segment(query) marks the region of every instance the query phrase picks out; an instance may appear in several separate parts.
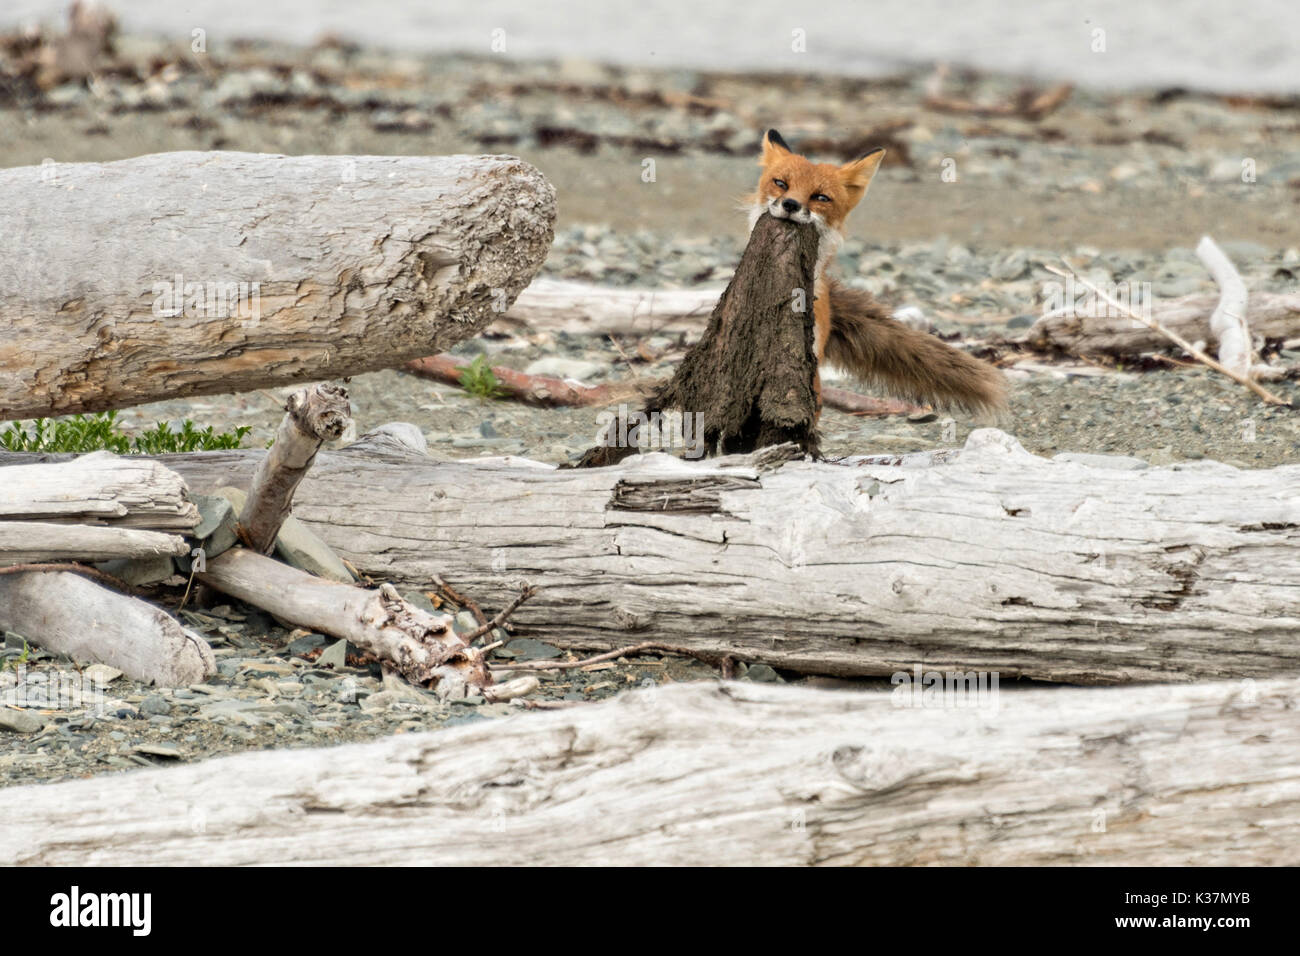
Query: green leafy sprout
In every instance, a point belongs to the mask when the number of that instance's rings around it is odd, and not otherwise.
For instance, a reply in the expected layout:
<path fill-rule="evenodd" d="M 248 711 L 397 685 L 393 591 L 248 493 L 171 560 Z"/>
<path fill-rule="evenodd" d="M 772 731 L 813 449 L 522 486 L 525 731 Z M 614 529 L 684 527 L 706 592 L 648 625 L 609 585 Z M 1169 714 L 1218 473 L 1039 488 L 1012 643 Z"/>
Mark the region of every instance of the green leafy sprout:
<path fill-rule="evenodd" d="M 500 398 L 504 393 L 500 382 L 487 364 L 483 355 L 478 355 L 470 365 L 462 368 L 459 380 L 460 386 L 467 392 L 484 400 L 490 400 Z"/>

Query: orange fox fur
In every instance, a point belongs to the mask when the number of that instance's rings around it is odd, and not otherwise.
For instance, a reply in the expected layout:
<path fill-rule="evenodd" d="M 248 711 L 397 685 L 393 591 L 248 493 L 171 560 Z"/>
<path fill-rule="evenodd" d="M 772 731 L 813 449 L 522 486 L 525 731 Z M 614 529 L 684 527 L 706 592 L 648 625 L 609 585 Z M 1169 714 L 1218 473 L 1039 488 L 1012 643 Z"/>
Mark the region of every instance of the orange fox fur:
<path fill-rule="evenodd" d="M 997 369 L 950 346 L 935 337 L 898 322 L 868 293 L 846 287 L 827 276 L 827 269 L 842 239 L 846 216 L 862 200 L 885 154 L 880 148 L 844 165 L 813 162 L 791 150 L 775 129 L 766 132 L 759 162 L 762 170 L 756 191 L 745 199 L 752 225 L 765 211 L 775 217 L 813 223 L 821 234 L 814 290 L 815 347 L 818 365 L 827 360 L 858 378 L 901 398 L 985 417 L 999 417 L 1006 412 L 1006 381 Z M 815 382 L 820 402 L 820 373 Z"/>

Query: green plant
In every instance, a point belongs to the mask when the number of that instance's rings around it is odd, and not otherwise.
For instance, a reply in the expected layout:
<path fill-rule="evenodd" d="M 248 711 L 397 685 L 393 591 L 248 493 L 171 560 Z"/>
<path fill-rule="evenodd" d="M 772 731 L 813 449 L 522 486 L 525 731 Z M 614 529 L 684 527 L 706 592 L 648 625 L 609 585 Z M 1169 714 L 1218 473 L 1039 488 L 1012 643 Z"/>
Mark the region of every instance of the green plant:
<path fill-rule="evenodd" d="M 79 414 L 58 419 L 35 419 L 30 426 L 17 421 L 0 431 L 0 447 L 11 451 L 83 453 L 100 450 L 107 450 L 119 454 L 155 454 L 239 448 L 250 426 L 238 426 L 233 432 L 215 433 L 212 426 L 200 429 L 190 420 L 183 421 L 180 431 L 172 431 L 168 423 L 160 422 L 133 438 L 123 431 L 117 423 L 117 411 L 110 411 L 88 416 Z"/>
<path fill-rule="evenodd" d="M 0 662 L 0 673 L 11 667 L 16 670 L 28 662 L 31 650 L 30 645 L 23 638 L 23 648 L 20 654 L 15 658 L 6 658 Z"/>
<path fill-rule="evenodd" d="M 460 386 L 469 393 L 485 400 L 500 398 L 504 393 L 499 381 L 491 369 L 487 364 L 483 355 L 478 355 L 469 366 L 462 368 L 459 380 Z"/>

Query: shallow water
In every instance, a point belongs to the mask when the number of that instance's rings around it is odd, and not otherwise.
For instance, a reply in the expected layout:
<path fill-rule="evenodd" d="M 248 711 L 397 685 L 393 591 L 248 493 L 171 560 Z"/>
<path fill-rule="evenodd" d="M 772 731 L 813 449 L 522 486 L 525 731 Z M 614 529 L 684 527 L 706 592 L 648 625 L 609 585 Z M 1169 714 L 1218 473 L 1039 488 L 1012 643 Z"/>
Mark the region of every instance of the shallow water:
<path fill-rule="evenodd" d="M 692 68 L 823 72 L 871 76 L 903 64 L 944 60 L 991 70 L 1055 77 L 1097 87 L 1171 86 L 1245 92 L 1300 92 L 1300 5 L 1291 0 L 1258 0 L 1229 7 L 1212 0 L 1073 0 L 824 0 L 813 6 L 785 0 L 638 0 L 634 3 L 479 0 L 469 6 L 393 0 L 118 0 L 111 4 L 129 31 L 189 35 L 194 28 L 206 29 L 210 49 L 229 37 L 310 43 L 327 31 L 361 43 L 400 49 L 478 51 L 514 57 L 574 57 L 630 65 Z M 33 21 L 61 21 L 68 0 L 6 0 L 0 7 L 0 28 Z M 1104 30 L 1104 51 L 1094 51 L 1098 30 Z M 796 31 L 802 31 L 804 51 L 796 52 Z"/>

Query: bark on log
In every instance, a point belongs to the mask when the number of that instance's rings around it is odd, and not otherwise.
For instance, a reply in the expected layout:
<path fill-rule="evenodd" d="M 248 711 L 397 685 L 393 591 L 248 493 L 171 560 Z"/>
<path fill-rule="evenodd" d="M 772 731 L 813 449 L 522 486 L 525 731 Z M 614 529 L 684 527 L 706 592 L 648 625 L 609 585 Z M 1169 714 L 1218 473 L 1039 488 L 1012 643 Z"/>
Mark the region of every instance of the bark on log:
<path fill-rule="evenodd" d="M 124 596 L 68 571 L 0 574 L 0 629 L 12 630 L 46 650 L 67 655 L 80 662 L 102 662 L 122 671 L 134 680 L 172 687 L 201 682 L 215 672 L 215 659 L 207 642 L 159 609 L 143 601 Z"/>
<path fill-rule="evenodd" d="M 409 682 L 434 689 L 443 697 L 458 698 L 477 693 L 492 681 L 481 650 L 470 646 L 454 631 L 450 614 L 430 614 L 407 603 L 389 584 L 375 591 L 318 578 L 251 551 L 235 547 L 208 561 L 206 571 L 195 573 L 198 580 L 291 623 L 349 641 L 383 661 L 392 664 Z"/>
<path fill-rule="evenodd" d="M 1038 458 L 996 429 L 974 431 L 964 448 L 926 456 L 878 457 L 856 465 L 794 461 L 774 470 L 754 457 L 695 462 L 648 454 L 609 469 L 562 470 L 516 458 L 437 462 L 418 455 L 323 452 L 296 495 L 295 513 L 341 555 L 374 576 L 422 587 L 439 574 L 488 603 L 505 606 L 522 576 L 545 589 L 511 620 L 562 647 L 607 649 L 654 639 L 807 672 L 888 675 L 921 661 L 943 668 L 996 670 L 1004 676 L 1095 683 L 1270 675 L 1300 670 L 1300 465 L 1245 471 L 1209 461 L 1127 471 Z M 234 451 L 164 458 L 200 492 L 246 481 L 259 453 Z"/>
<path fill-rule="evenodd" d="M 347 392 L 341 385 L 322 383 L 290 395 L 286 402 L 286 413 L 279 426 L 272 445 L 255 472 L 238 520 L 237 531 L 244 544 L 258 554 L 269 554 L 274 547 L 278 533 L 291 512 L 294 491 L 308 471 L 323 442 L 339 438 L 351 420 Z"/>
<path fill-rule="evenodd" d="M 189 547 L 183 537 L 140 529 L 25 521 L 18 522 L 0 521 L 0 566 L 48 561 L 73 561 L 92 562 L 123 558 L 138 558 L 162 556 L 181 556 L 189 553 Z"/>
<path fill-rule="evenodd" d="M 758 218 L 733 278 L 714 309 L 704 334 L 687 353 L 671 378 L 657 388 L 646 404 L 644 414 L 655 420 L 668 411 L 687 416 L 687 428 L 696 441 L 687 443 L 690 456 L 744 453 L 789 442 L 814 455 L 819 451 L 816 430 L 819 402 L 813 314 L 814 288 L 819 242 L 817 228 L 763 215 Z M 603 467 L 621 460 L 637 449 L 658 448 L 644 433 L 619 421 L 605 433 L 605 441 L 587 452 L 577 467 Z"/>
<path fill-rule="evenodd" d="M 15 462 L 0 473 L 0 520 L 44 521 L 110 525 L 121 528 L 145 528 L 158 531 L 188 531 L 199 523 L 198 509 L 188 498 L 184 480 L 157 461 L 140 456 L 116 456 L 108 452 L 97 452 L 76 457 L 7 455 L 0 459 L 0 463 Z"/>
<path fill-rule="evenodd" d="M 14 252 L 0 258 L 0 326 L 8 330 L 0 349 L 0 420 L 101 410 L 165 399 L 340 377 L 389 367 L 445 349 L 487 327 L 531 280 L 551 245 L 555 212 L 554 190 L 534 167 L 510 156 L 387 157 L 279 156 L 225 152 L 172 152 L 110 163 L 62 164 L 0 170 L 0 233 Z M 231 308 L 229 292 L 247 283 L 243 309 Z M 181 302 L 167 302 L 166 291 L 180 276 Z M 57 222 L 77 223 L 74 232 L 51 227 Z"/>
<path fill-rule="evenodd" d="M 1103 354 L 1124 357 L 1171 348 L 1167 338 L 1124 315 L 1083 316 L 1075 314 L 1069 307 L 1044 314 L 1026 333 L 1026 344 L 1043 351 L 1060 351 L 1077 355 Z M 1217 350 L 1219 341 L 1209 325 L 1221 298 L 1213 294 L 1196 294 L 1152 304 L 1152 316 L 1162 325 L 1190 342 L 1204 341 L 1211 351 Z M 1262 292 L 1251 295 L 1247 321 L 1253 335 L 1286 339 L 1300 335 L 1300 293 L 1275 294 Z"/>
<path fill-rule="evenodd" d="M 0 791 L 0 863 L 38 865 L 621 865 L 1295 865 L 1300 862 L 1300 778 L 1293 758 L 1300 745 L 1300 682 L 1293 680 L 1157 687 L 1002 692 L 996 709 L 901 708 L 887 695 L 735 683 L 681 685 L 634 692 L 597 705 L 324 749 L 248 753 L 184 766 Z"/>

